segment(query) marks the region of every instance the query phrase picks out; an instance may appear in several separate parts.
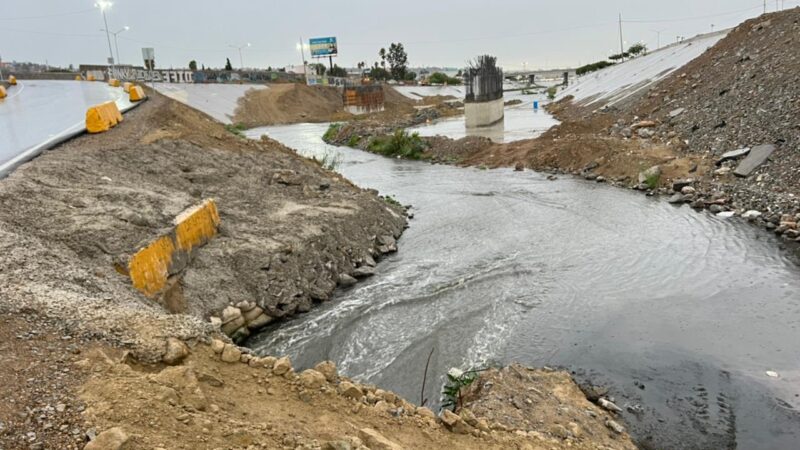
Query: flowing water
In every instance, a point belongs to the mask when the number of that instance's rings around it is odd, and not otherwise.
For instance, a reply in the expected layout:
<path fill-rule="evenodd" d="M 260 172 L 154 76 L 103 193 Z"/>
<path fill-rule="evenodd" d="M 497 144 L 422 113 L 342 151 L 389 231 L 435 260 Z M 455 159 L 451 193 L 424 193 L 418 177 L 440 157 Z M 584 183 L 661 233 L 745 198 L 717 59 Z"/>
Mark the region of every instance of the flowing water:
<path fill-rule="evenodd" d="M 266 134 L 306 155 L 342 154 L 339 171 L 359 186 L 373 188 L 413 206 L 414 218 L 399 243 L 399 252 L 380 262 L 377 275 L 337 295 L 311 312 L 265 330 L 248 343 L 260 353 L 290 354 L 297 367 L 306 368 L 323 359 L 335 360 L 343 374 L 396 391 L 411 401 L 419 402 L 423 369 L 433 347 L 425 397 L 437 403 L 444 373 L 451 367 L 471 368 L 517 361 L 530 366 L 557 366 L 573 370 L 577 379 L 608 386 L 620 406 L 635 438 L 658 448 L 796 448 L 800 438 L 800 271 L 773 236 L 733 219 L 725 220 L 617 188 L 567 177 L 550 182 L 540 173 L 461 168 L 385 158 L 357 150 L 332 148 L 321 141 L 325 124 L 303 124 L 250 130 L 252 138 Z M 778 379 L 766 375 L 767 370 L 779 373 Z"/>

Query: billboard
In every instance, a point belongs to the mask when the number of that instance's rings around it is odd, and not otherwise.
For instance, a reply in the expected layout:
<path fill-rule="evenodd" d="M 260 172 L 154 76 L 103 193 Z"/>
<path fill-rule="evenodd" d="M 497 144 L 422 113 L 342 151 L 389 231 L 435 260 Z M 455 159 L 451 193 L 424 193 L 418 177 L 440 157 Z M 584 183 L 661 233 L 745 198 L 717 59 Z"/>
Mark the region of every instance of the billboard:
<path fill-rule="evenodd" d="M 338 47 L 336 37 L 326 37 L 322 38 L 313 38 L 309 40 L 311 55 L 311 57 L 318 57 L 338 56 Z"/>

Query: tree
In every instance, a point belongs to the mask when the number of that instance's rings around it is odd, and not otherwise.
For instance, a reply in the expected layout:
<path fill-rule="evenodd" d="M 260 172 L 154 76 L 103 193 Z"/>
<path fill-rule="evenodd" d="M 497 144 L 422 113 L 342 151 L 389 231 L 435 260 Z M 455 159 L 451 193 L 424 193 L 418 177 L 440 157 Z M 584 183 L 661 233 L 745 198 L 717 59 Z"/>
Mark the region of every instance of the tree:
<path fill-rule="evenodd" d="M 627 52 L 629 54 L 632 56 L 637 56 L 644 53 L 646 54 L 647 48 L 645 44 L 641 43 L 637 43 L 630 47 Z"/>
<path fill-rule="evenodd" d="M 385 68 L 386 64 L 387 53 L 384 47 L 379 50 L 379 55 L 381 59 L 381 67 Z"/>
<path fill-rule="evenodd" d="M 410 71 L 405 74 L 405 80 L 408 81 L 412 81 L 416 80 L 418 74 L 412 71 Z"/>
<path fill-rule="evenodd" d="M 403 46 L 401 43 L 391 43 L 388 54 L 386 58 L 389 64 L 392 78 L 399 81 L 405 79 L 406 73 L 408 68 L 407 63 L 408 58 Z"/>
<path fill-rule="evenodd" d="M 232 71 L 233 69 L 232 65 L 229 58 L 226 58 L 225 70 L 228 71 Z"/>
<path fill-rule="evenodd" d="M 193 71 L 197 71 L 197 64 L 195 60 L 191 60 L 189 63 L 189 69 Z"/>
<path fill-rule="evenodd" d="M 201 66 L 201 70 L 204 71 L 207 69 L 205 67 L 203 63 Z"/>
<path fill-rule="evenodd" d="M 386 80 L 390 78 L 390 73 L 383 68 L 378 66 L 378 63 L 375 63 L 375 65 L 370 71 L 368 75 L 371 79 L 380 81 L 382 80 Z"/>
<path fill-rule="evenodd" d="M 324 64 L 318 63 L 313 63 L 308 66 L 316 75 L 321 76 L 325 74 L 326 68 Z"/>
<path fill-rule="evenodd" d="M 346 69 L 342 68 L 337 65 L 334 65 L 332 69 L 328 71 L 328 76 L 337 77 L 347 77 L 347 73 Z"/>

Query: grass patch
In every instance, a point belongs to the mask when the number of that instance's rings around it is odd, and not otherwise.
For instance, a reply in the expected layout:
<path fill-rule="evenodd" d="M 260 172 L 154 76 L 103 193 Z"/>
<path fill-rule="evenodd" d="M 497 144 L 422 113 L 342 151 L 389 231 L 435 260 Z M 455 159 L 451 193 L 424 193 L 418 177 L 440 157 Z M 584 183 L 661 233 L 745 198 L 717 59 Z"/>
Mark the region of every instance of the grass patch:
<path fill-rule="evenodd" d="M 660 174 L 654 174 L 647 176 L 644 182 L 644 183 L 648 188 L 652 190 L 657 188 L 659 184 L 660 178 Z"/>
<path fill-rule="evenodd" d="M 330 150 L 326 150 L 324 154 L 320 157 L 314 156 L 311 159 L 318 163 L 322 167 L 326 169 L 331 171 L 335 171 L 341 164 L 342 160 L 342 155 L 338 151 Z"/>
<path fill-rule="evenodd" d="M 344 124 L 338 123 L 332 123 L 326 131 L 323 136 L 323 140 L 326 142 L 330 142 L 334 140 L 337 136 L 343 125 Z"/>
<path fill-rule="evenodd" d="M 227 124 L 225 125 L 225 129 L 229 132 L 240 137 L 245 138 L 244 130 L 246 130 L 246 126 L 245 125 L 241 123 L 236 123 L 238 124 Z"/>
<path fill-rule="evenodd" d="M 352 135 L 349 139 L 346 146 L 355 148 L 358 145 L 361 140 L 361 136 L 356 135 Z"/>
<path fill-rule="evenodd" d="M 425 141 L 416 133 L 410 134 L 403 130 L 397 130 L 391 135 L 375 138 L 369 143 L 368 150 L 385 156 L 396 157 L 394 156 L 410 159 L 420 159 L 427 147 Z"/>
<path fill-rule="evenodd" d="M 398 206 L 402 206 L 399 201 L 398 201 L 390 195 L 387 195 L 382 197 L 385 202 L 391 205 Z"/>
<path fill-rule="evenodd" d="M 553 86 L 549 88 L 548 88 L 546 92 L 548 97 L 548 99 L 552 100 L 555 99 L 556 93 L 557 95 L 558 88 L 557 86 Z"/>

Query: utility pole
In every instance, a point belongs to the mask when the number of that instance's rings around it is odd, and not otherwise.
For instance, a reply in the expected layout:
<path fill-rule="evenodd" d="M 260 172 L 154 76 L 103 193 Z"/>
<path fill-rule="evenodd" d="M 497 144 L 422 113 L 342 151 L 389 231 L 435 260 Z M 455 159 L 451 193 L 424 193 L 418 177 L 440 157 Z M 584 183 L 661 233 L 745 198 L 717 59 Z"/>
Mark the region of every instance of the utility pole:
<path fill-rule="evenodd" d="M 623 38 L 622 21 L 621 12 L 619 15 L 619 30 L 620 50 L 620 54 L 622 57 L 623 62 L 624 60 L 624 49 Z"/>
<path fill-rule="evenodd" d="M 105 28 L 109 50 L 109 62 L 110 66 L 109 77 L 110 79 L 112 77 L 111 72 L 113 71 L 115 63 L 113 52 L 108 25 L 106 14 L 106 9 L 110 8 L 113 4 L 109 1 L 99 1 L 95 4 L 101 9 L 102 15 L 104 20 Z"/>
<path fill-rule="evenodd" d="M 767 2 L 768 1 L 764 0 L 763 5 L 763 13 L 766 14 L 767 10 Z"/>
<path fill-rule="evenodd" d="M 302 36 L 300 36 L 299 46 L 300 48 L 303 66 L 304 76 L 306 80 L 306 83 L 308 83 L 307 64 L 305 57 L 304 46 L 304 42 Z"/>

